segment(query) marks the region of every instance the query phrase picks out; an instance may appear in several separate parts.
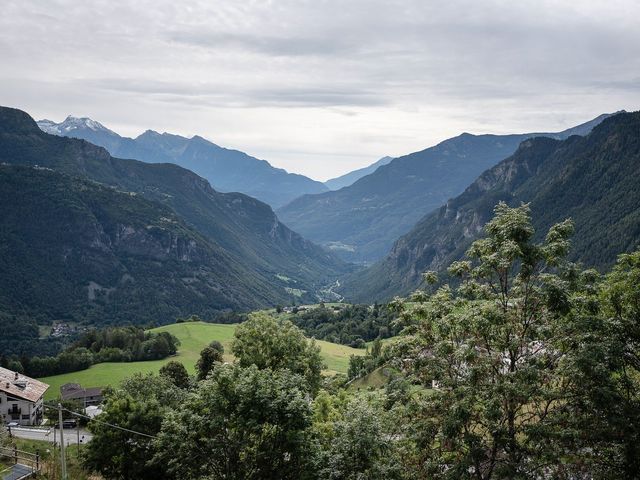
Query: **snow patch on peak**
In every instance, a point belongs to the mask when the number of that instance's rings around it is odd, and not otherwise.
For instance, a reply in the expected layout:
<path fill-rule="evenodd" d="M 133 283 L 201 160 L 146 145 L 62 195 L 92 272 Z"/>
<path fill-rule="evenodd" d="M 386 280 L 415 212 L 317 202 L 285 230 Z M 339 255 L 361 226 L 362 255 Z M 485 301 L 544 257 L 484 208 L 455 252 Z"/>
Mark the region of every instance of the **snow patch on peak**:
<path fill-rule="evenodd" d="M 84 129 L 88 129 L 96 132 L 101 131 L 116 134 L 98 122 L 86 117 L 76 117 L 69 115 L 62 123 L 56 123 L 48 119 L 44 119 L 37 122 L 40 129 L 47 133 L 62 136 L 76 130 Z"/>
<path fill-rule="evenodd" d="M 37 123 L 40 129 L 46 133 L 53 134 L 58 134 L 57 126 L 59 125 L 52 121 L 47 119 L 42 119 L 44 120 L 39 120 Z"/>
<path fill-rule="evenodd" d="M 94 131 L 98 131 L 101 130 L 105 131 L 109 131 L 108 129 L 98 122 L 91 119 L 87 117 L 74 117 L 70 115 L 65 120 L 60 126 L 64 131 L 69 131 L 80 128 L 88 128 Z"/>

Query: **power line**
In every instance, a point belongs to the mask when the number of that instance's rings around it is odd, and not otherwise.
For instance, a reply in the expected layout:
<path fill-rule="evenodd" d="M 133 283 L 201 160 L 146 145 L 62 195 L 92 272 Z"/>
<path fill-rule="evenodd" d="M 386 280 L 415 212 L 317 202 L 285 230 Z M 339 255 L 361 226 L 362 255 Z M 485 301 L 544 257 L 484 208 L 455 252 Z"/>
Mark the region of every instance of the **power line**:
<path fill-rule="evenodd" d="M 119 430 L 154 439 L 158 437 L 151 435 L 133 430 L 103 421 L 90 417 L 86 415 L 63 408 L 63 410 L 75 416 L 87 419 L 90 421 L 102 424 Z M 57 408 L 44 405 L 44 407 L 49 409 L 58 410 Z M 62 428 L 62 425 L 59 426 Z"/>

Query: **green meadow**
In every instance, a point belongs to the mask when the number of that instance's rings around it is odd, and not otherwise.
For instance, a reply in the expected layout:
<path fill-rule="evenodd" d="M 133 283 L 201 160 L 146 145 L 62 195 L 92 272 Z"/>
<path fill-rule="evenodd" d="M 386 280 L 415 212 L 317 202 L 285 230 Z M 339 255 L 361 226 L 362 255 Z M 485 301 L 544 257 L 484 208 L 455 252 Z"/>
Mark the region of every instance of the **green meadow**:
<path fill-rule="evenodd" d="M 234 359 L 230 352 L 234 332 L 237 325 L 233 324 L 216 324 L 200 322 L 189 322 L 164 326 L 151 330 L 155 332 L 168 331 L 181 340 L 177 355 L 162 360 L 122 363 L 103 363 L 95 365 L 85 370 L 47 377 L 39 378 L 51 386 L 45 395 L 46 400 L 54 399 L 58 397 L 61 385 L 68 383 L 80 383 L 83 387 L 104 386 L 117 386 L 123 379 L 136 373 L 157 373 L 162 366 L 172 360 L 177 360 L 184 364 L 190 373 L 195 373 L 195 366 L 201 350 L 213 340 L 221 341 L 225 349 L 225 359 L 230 361 Z M 324 341 L 317 341 L 327 367 L 326 374 L 347 373 L 350 355 L 363 355 L 366 351 Z"/>

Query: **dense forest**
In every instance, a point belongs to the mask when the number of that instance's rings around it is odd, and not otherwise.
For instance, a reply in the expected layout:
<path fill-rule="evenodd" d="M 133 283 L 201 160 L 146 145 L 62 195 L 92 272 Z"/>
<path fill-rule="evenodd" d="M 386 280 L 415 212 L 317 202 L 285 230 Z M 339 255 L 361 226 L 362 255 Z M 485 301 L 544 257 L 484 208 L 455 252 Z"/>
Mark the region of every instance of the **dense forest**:
<path fill-rule="evenodd" d="M 37 354 L 44 355 L 54 355 L 58 353 L 62 347 L 62 341 L 49 338 L 40 338 L 40 331 L 39 326 L 35 318 L 25 315 L 15 315 L 0 311 L 0 347 L 0 351 L 4 355 L 32 356 Z"/>
<path fill-rule="evenodd" d="M 81 335 L 79 339 L 55 356 L 36 356 L 32 357 L 24 356 L 18 357 L 13 355 L 0 360 L 1 365 L 34 377 L 42 377 L 86 369 L 95 364 L 105 362 L 125 362 L 162 359 L 176 353 L 179 342 L 176 337 L 167 332 L 154 333 L 146 331 L 139 327 L 111 327 L 103 329 L 93 329 Z"/>
<path fill-rule="evenodd" d="M 363 348 L 366 342 L 379 338 L 388 338 L 398 333 L 398 329 L 393 325 L 394 313 L 385 305 L 376 304 L 371 306 L 359 304 L 341 307 L 336 310 L 322 304 L 318 308 L 295 312 L 290 317 L 291 321 L 305 332 L 307 336 L 328 341 L 347 345 L 358 348 Z"/>

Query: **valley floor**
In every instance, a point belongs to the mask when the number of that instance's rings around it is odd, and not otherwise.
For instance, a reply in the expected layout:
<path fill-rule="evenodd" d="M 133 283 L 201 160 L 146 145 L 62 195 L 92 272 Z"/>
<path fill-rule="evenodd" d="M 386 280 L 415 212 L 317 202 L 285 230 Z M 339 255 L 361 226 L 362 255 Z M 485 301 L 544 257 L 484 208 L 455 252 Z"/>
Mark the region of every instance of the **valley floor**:
<path fill-rule="evenodd" d="M 137 373 L 157 373 L 162 366 L 172 360 L 177 360 L 184 364 L 191 375 L 195 372 L 195 366 L 201 350 L 211 342 L 217 340 L 223 344 L 225 351 L 225 358 L 228 362 L 233 359 L 231 352 L 231 342 L 237 324 L 216 324 L 201 322 L 188 322 L 163 326 L 152 330 L 154 332 L 168 332 L 176 336 L 181 342 L 177 355 L 160 360 L 122 363 L 101 363 L 92 366 L 88 369 L 59 375 L 38 378 L 51 386 L 45 394 L 45 400 L 50 400 L 58 398 L 61 386 L 67 383 L 80 383 L 83 387 L 106 386 L 116 386 L 125 378 Z M 350 355 L 365 355 L 365 350 L 323 341 L 316 341 L 321 349 L 321 353 L 327 367 L 325 374 L 347 373 Z"/>

